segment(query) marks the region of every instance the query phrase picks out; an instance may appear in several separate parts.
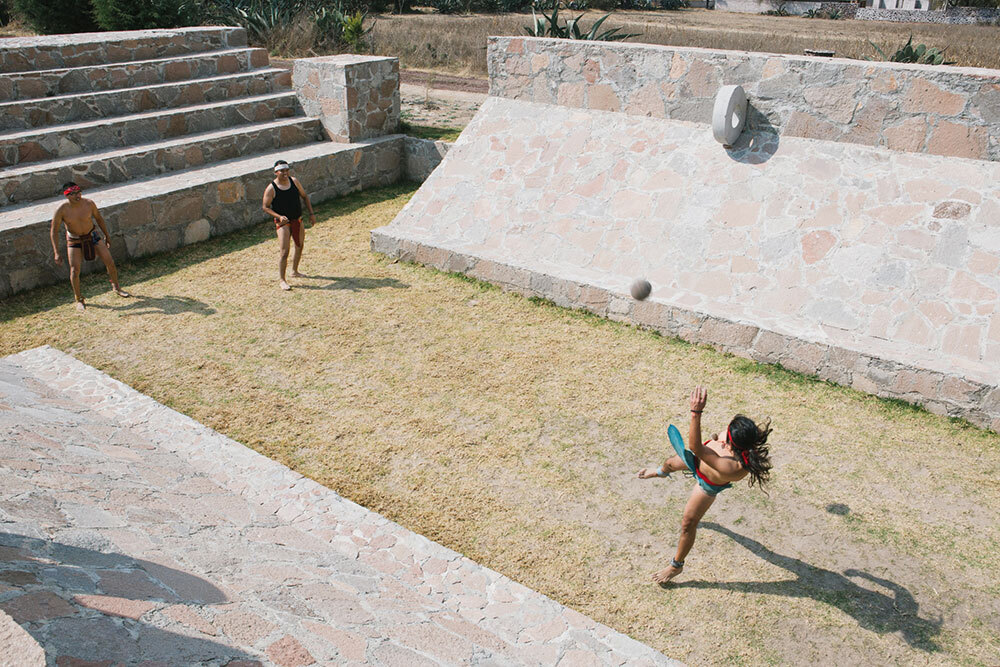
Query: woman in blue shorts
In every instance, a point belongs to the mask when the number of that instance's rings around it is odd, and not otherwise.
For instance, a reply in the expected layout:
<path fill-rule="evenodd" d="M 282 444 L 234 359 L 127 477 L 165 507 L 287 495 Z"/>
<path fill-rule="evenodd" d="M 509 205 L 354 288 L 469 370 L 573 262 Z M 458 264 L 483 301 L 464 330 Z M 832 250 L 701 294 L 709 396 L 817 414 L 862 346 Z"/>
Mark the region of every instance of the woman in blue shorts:
<path fill-rule="evenodd" d="M 770 431 L 769 421 L 760 427 L 747 417 L 738 414 L 730 423 L 724 438 L 714 435 L 707 441 L 702 441 L 701 416 L 707 401 L 707 390 L 697 386 L 690 395 L 690 422 L 688 440 L 691 448 L 686 448 L 678 429 L 671 424 L 668 429 L 669 440 L 676 454 L 668 458 L 659 469 L 645 468 L 639 472 L 639 478 L 668 477 L 672 472 L 685 471 L 695 477 L 697 482 L 686 505 L 681 522 L 681 533 L 675 556 L 668 567 L 654 573 L 653 580 L 660 584 L 668 582 L 682 571 L 685 559 L 694 543 L 698 524 L 719 493 L 748 476 L 750 485 L 762 488 L 768 480 L 771 468 L 767 440 Z"/>

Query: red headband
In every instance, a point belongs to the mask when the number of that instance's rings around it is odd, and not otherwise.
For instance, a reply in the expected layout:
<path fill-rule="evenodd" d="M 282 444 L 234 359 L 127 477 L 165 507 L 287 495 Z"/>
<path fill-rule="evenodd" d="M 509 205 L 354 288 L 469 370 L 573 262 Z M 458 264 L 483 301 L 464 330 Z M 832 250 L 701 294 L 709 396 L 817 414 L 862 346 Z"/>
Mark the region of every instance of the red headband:
<path fill-rule="evenodd" d="M 64 195 L 68 195 L 77 193 L 82 191 L 81 187 L 77 185 L 73 185 L 65 189 L 63 192 Z"/>

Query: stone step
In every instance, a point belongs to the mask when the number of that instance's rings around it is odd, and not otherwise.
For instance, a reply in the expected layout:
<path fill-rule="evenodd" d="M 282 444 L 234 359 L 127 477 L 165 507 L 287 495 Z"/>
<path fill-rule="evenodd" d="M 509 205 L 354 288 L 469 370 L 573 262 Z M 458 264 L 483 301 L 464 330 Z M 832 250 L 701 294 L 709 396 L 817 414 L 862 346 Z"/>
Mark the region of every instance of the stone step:
<path fill-rule="evenodd" d="M 121 89 L 230 74 L 268 66 L 267 50 L 258 48 L 235 48 L 208 52 L 129 62 L 0 74 L 0 101 L 19 100 L 51 97 L 69 94 Z"/>
<path fill-rule="evenodd" d="M 154 111 L 37 129 L 0 133 L 0 167 L 61 158 L 104 149 L 150 143 L 193 133 L 206 132 L 239 125 L 295 116 L 301 114 L 298 100 L 294 92 L 280 92 L 205 104 L 197 104 L 161 111 Z"/>
<path fill-rule="evenodd" d="M 357 143 L 317 142 L 115 185 L 86 190 L 83 195 L 96 201 L 110 229 L 112 253 L 121 261 L 171 249 L 251 225 L 264 223 L 268 218 L 261 210 L 262 191 L 273 177 L 273 163 L 278 159 L 288 160 L 314 202 L 366 188 L 392 184 L 401 178 L 403 135 L 391 135 Z M 6 207 L 0 210 L 0 299 L 37 286 L 66 280 L 66 267 L 53 263 L 49 231 L 51 217 L 64 197 L 54 197 L 47 200 Z M 94 270 L 99 262 L 85 263 L 84 272 Z"/>
<path fill-rule="evenodd" d="M 86 189 L 184 169 L 191 167 L 318 141 L 324 138 L 321 124 L 317 118 L 295 117 L 245 125 L 211 132 L 194 134 L 159 142 L 109 150 L 0 170 L 0 206 L 49 198 L 60 191 L 63 183 L 72 180 Z"/>
<path fill-rule="evenodd" d="M 390 146 L 393 164 L 383 164 L 373 171 L 395 171 L 396 176 L 386 182 L 391 183 L 398 179 L 403 135 L 391 135 L 358 143 L 317 142 L 211 164 L 144 179 L 86 190 L 84 196 L 95 200 L 107 219 L 113 220 L 116 210 L 126 207 L 136 211 L 144 201 L 147 212 L 151 200 L 163 201 L 178 193 L 189 192 L 207 207 L 220 204 L 232 204 L 244 198 L 246 192 L 242 180 L 251 176 L 246 185 L 259 185 L 259 191 L 251 200 L 251 209 L 259 211 L 260 203 L 257 194 L 262 196 L 264 187 L 273 176 L 273 163 L 280 158 L 293 164 L 295 175 L 300 176 L 310 192 L 315 192 L 318 183 L 330 177 L 346 178 L 366 157 L 371 158 L 370 148 L 374 146 Z M 0 233 L 41 223 L 48 224 L 56 207 L 65 199 L 61 195 L 43 200 L 0 209 Z M 198 211 L 175 211 L 169 205 L 157 210 L 179 219 L 196 220 L 208 211 L 199 204 Z M 216 210 L 211 217 L 229 221 L 242 217 L 242 210 L 239 216 Z M 133 220 L 125 224 L 111 226 L 117 232 L 136 227 L 138 223 Z M 221 184 L 236 184 L 222 186 L 218 195 L 207 196 L 201 190 L 206 187 L 214 190 Z M 357 189 L 353 183 L 344 192 Z M 229 226 L 225 231 L 242 225 Z M 388 159 L 380 154 L 379 160 Z"/>
<path fill-rule="evenodd" d="M 235 27 L 193 27 L 176 29 L 89 33 L 7 38 L 0 40 L 0 71 L 5 73 L 71 67 L 77 67 L 143 60 L 247 46 L 246 30 Z"/>
<path fill-rule="evenodd" d="M 159 109 L 169 109 L 178 106 L 235 99 L 246 96 L 266 94 L 289 89 L 291 81 L 291 72 L 276 67 L 188 81 L 82 94 L 75 94 L 29 100 L 8 101 L 0 104 L 0 131 L 43 127 L 69 122 L 107 118 Z"/>

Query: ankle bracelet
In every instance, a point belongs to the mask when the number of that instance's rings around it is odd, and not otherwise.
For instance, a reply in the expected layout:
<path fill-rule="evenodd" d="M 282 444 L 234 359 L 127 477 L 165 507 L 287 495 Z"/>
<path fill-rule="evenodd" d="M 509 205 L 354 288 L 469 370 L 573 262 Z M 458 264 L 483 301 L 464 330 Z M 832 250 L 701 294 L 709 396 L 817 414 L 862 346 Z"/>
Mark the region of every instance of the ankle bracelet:
<path fill-rule="evenodd" d="M 682 569 L 684 565 L 684 561 L 677 561 L 676 559 L 672 558 L 670 562 L 671 566 L 677 569 Z"/>

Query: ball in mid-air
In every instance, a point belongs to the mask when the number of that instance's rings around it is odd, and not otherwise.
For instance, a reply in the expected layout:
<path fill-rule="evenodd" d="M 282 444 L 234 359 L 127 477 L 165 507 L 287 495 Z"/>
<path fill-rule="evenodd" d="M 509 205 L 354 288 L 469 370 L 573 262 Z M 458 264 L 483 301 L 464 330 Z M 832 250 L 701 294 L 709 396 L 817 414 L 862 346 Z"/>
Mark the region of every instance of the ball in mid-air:
<path fill-rule="evenodd" d="M 651 285 L 646 279 L 639 278 L 632 283 L 630 290 L 632 297 L 637 300 L 643 300 L 647 298 L 651 292 Z"/>

